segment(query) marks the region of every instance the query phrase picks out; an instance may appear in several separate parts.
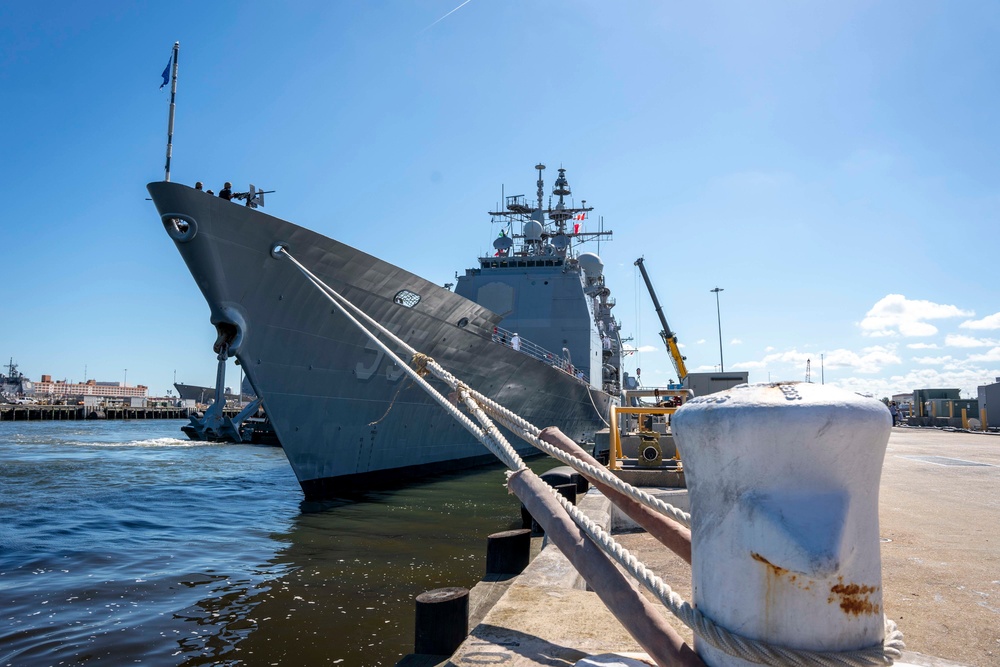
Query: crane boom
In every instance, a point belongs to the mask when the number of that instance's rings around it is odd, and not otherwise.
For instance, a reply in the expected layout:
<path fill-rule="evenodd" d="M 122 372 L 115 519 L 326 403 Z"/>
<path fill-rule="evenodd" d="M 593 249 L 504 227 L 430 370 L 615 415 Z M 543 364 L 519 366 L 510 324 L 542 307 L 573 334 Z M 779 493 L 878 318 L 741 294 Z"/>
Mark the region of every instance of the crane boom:
<path fill-rule="evenodd" d="M 671 331 L 648 275 L 644 265 L 644 258 L 640 257 L 634 264 L 638 266 L 652 300 L 657 315 L 663 328 L 660 334 L 672 359 L 673 364 L 678 374 L 678 380 L 682 382 L 688 374 L 685 363 L 685 359 L 679 351 L 676 334 Z"/>

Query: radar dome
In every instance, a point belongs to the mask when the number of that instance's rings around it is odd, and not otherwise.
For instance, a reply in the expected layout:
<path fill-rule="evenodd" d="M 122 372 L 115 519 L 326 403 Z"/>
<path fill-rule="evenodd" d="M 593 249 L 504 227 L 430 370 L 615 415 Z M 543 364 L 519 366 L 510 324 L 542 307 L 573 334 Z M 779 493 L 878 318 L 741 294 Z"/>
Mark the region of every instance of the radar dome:
<path fill-rule="evenodd" d="M 541 240 L 542 230 L 542 225 L 538 222 L 534 220 L 530 220 L 524 224 L 524 235 L 526 241 L 537 241 Z"/>
<path fill-rule="evenodd" d="M 501 236 L 494 240 L 493 247 L 498 250 L 506 250 L 510 248 L 513 243 L 510 237 L 505 236 Z"/>
<path fill-rule="evenodd" d="M 587 278 L 591 280 L 595 280 L 601 277 L 603 273 L 603 262 L 597 254 L 588 252 L 579 255 L 578 260 L 579 264 L 583 270 Z"/>

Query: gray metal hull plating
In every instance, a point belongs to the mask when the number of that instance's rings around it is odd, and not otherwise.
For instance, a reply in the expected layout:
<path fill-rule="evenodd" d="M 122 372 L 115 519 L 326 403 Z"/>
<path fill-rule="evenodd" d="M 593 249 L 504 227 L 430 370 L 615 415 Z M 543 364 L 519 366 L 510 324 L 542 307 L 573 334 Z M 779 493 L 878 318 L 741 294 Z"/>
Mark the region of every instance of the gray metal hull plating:
<path fill-rule="evenodd" d="M 357 492 L 371 485 L 483 462 L 490 456 L 483 446 L 419 388 L 340 313 L 286 258 L 272 256 L 272 248 L 279 243 L 317 276 L 379 322 L 470 385 L 539 426 L 556 425 L 574 439 L 588 438 L 600 427 L 613 398 L 544 363 L 492 341 L 491 334 L 502 317 L 473 302 L 377 258 L 293 224 L 175 183 L 155 182 L 147 187 L 168 231 L 210 307 L 212 324 L 235 327 L 238 332 L 230 348 L 263 401 L 290 463 L 308 498 Z M 392 299 L 403 288 L 422 297 L 413 308 L 401 306 Z M 174 218 L 187 222 L 188 230 L 180 234 L 171 222 Z M 524 452 L 532 449 L 523 442 L 512 440 Z"/>

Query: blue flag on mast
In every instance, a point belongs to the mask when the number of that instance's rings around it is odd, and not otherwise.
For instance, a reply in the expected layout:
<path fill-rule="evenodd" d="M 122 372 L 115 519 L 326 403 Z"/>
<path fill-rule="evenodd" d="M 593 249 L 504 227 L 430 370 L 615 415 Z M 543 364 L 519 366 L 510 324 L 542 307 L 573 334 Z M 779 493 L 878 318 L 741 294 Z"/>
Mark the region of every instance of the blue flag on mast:
<path fill-rule="evenodd" d="M 163 80 L 160 89 L 161 89 L 169 83 L 170 74 L 169 73 L 172 59 L 172 55 L 161 75 Z"/>

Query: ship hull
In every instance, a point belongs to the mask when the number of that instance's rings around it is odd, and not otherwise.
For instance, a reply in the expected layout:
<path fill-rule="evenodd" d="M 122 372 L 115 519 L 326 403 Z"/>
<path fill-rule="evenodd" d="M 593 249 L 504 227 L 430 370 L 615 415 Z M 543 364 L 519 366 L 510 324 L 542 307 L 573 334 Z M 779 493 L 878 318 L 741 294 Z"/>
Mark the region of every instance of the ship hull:
<path fill-rule="evenodd" d="M 491 333 L 502 317 L 469 300 L 380 259 L 296 225 L 177 184 L 158 182 L 147 186 L 165 226 L 209 305 L 210 317 L 256 389 L 306 496 L 312 498 L 343 495 L 491 460 L 489 452 L 338 311 L 283 255 L 271 252 L 279 244 L 326 283 L 420 352 L 426 353 L 461 380 L 539 426 L 556 425 L 574 439 L 588 439 L 603 425 L 612 397 L 550 365 L 497 343 Z M 403 290 L 420 298 L 411 308 L 397 301 Z M 510 440 L 523 454 L 535 451 L 518 439 Z M 438 389 L 449 391 L 441 382 L 431 381 Z"/>

